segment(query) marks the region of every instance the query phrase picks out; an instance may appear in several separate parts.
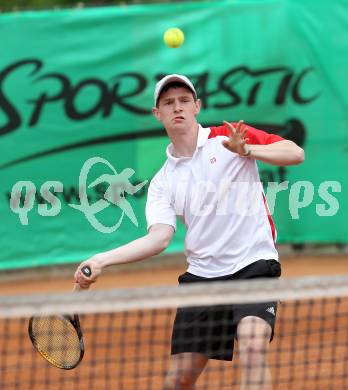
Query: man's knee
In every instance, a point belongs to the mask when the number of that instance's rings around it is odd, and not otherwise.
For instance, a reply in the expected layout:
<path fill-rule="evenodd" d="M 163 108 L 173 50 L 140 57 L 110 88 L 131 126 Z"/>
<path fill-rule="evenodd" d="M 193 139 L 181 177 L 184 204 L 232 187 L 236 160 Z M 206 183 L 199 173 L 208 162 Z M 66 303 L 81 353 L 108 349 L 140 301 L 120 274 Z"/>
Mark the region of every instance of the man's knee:
<path fill-rule="evenodd" d="M 169 371 L 166 376 L 165 381 L 164 390 L 189 390 L 193 389 L 195 383 L 205 366 L 208 359 L 207 357 L 201 354 L 197 353 L 181 353 L 183 354 L 173 355 L 171 358 Z"/>
<path fill-rule="evenodd" d="M 238 325 L 238 341 L 240 357 L 243 364 L 244 364 L 251 368 L 257 366 L 264 364 L 269 348 L 269 342 L 272 331 L 270 325 L 260 318 L 252 317 L 248 317 Z"/>
<path fill-rule="evenodd" d="M 179 373 L 174 373 L 176 374 L 171 374 L 167 375 L 166 380 L 165 378 L 164 390 L 192 390 L 195 383 L 195 379 L 193 377 L 186 373 L 187 374 Z"/>
<path fill-rule="evenodd" d="M 249 342 L 245 343 L 239 348 L 240 358 L 243 363 L 250 368 L 259 366 L 264 364 L 267 356 L 268 348 L 265 344 L 254 340 L 250 340 Z"/>

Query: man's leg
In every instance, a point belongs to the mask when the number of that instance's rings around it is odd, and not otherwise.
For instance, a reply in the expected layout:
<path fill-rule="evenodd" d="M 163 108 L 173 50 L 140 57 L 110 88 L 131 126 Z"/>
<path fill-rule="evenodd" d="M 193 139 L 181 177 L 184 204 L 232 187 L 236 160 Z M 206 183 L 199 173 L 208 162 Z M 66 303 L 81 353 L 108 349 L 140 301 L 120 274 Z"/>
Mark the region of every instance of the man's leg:
<path fill-rule="evenodd" d="M 272 330 L 270 325 L 261 318 L 252 316 L 242 318 L 237 327 L 237 336 L 239 353 L 241 364 L 241 390 L 272 390 L 271 374 L 268 364 L 268 356 L 269 346 Z"/>
<path fill-rule="evenodd" d="M 182 353 L 176 354 L 171 356 L 170 361 L 170 367 L 165 379 L 164 390 L 190 390 L 194 389 L 194 385 L 205 366 L 208 360 L 208 359 L 205 355 L 198 353 L 193 353 L 189 352 L 187 353 Z"/>

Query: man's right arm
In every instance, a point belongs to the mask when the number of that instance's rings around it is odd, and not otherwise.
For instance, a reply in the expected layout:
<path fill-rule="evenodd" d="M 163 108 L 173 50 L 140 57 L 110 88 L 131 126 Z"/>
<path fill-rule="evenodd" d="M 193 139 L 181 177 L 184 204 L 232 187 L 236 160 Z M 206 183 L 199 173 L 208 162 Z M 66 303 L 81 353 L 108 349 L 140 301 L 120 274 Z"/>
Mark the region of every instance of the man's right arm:
<path fill-rule="evenodd" d="M 156 224 L 151 226 L 147 234 L 144 236 L 120 247 L 96 255 L 86 261 L 82 262 L 77 269 L 74 276 L 76 282 L 83 288 L 88 288 L 91 283 L 95 282 L 102 271 L 107 266 L 134 262 L 142 260 L 158 254 L 164 251 L 170 243 L 174 233 L 174 227 L 167 224 Z M 91 269 L 91 278 L 86 277 L 81 271 L 81 268 L 88 265 Z"/>

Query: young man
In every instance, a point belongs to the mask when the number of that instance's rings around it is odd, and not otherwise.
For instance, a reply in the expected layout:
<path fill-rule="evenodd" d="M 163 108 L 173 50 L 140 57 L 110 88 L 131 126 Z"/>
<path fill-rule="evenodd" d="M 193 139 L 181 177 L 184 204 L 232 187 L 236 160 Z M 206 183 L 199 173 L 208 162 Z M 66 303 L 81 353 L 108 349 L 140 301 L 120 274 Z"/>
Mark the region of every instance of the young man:
<path fill-rule="evenodd" d="M 153 115 L 163 124 L 171 141 L 167 149 L 167 160 L 149 185 L 146 209 L 148 234 L 114 250 L 98 254 L 80 265 L 75 274 L 75 279 L 83 289 L 94 283 L 104 267 L 111 265 L 138 261 L 160 253 L 168 246 L 176 229 L 176 216 L 180 217 L 186 225 L 185 253 L 189 264 L 188 271 L 179 277 L 179 283 L 189 283 L 203 281 L 230 280 L 263 277 L 279 277 L 280 269 L 275 242 L 276 233 L 272 219 L 268 211 L 255 159 L 275 165 L 290 165 L 302 163 L 304 159 L 304 151 L 291 141 L 252 128 L 241 121 L 236 124 L 226 123 L 219 127 L 204 128 L 197 123 L 196 117 L 200 110 L 201 105 L 192 82 L 183 75 L 167 75 L 158 82 L 155 89 Z M 257 304 L 225 306 L 212 308 L 178 309 L 173 329 L 171 358 L 169 371 L 165 379 L 164 389 L 192 389 L 209 358 L 231 360 L 233 352 L 233 339 L 237 338 L 241 365 L 241 390 L 271 389 L 271 377 L 267 362 L 268 345 L 273 335 L 276 311 L 275 301 Z M 84 276 L 80 269 L 88 264 L 92 272 L 91 278 Z M 200 340 L 196 341 L 191 336 L 199 331 Z"/>

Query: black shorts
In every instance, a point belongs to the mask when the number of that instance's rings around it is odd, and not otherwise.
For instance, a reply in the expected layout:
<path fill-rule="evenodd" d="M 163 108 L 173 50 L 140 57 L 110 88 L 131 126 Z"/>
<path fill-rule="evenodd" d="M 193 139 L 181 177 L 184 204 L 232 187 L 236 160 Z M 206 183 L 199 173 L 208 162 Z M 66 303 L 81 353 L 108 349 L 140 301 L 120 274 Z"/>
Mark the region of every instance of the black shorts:
<path fill-rule="evenodd" d="M 185 352 L 196 352 L 204 354 L 210 359 L 227 360 L 232 360 L 233 355 L 234 339 L 236 336 L 237 325 L 241 319 L 247 316 L 255 316 L 263 319 L 271 326 L 272 330 L 271 341 L 274 334 L 274 328 L 277 309 L 277 302 L 263 302 L 254 304 L 236 304 L 198 307 L 190 308 L 178 308 L 173 326 L 171 350 L 172 355 Z M 279 277 L 281 273 L 280 263 L 275 260 L 259 260 L 246 267 L 234 274 L 221 277 L 209 278 L 205 278 L 194 275 L 187 272 L 178 277 L 179 284 L 201 282 L 227 280 L 225 281 L 256 278 L 275 277 Z"/>

